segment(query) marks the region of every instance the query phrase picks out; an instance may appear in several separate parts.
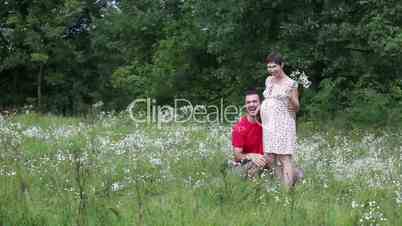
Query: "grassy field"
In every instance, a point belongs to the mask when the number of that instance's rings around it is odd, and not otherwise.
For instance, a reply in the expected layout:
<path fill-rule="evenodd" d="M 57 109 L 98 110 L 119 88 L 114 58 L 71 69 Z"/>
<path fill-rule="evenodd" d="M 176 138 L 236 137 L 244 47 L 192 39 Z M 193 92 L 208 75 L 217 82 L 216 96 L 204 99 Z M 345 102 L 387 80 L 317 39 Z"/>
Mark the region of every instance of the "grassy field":
<path fill-rule="evenodd" d="M 104 115 L 95 119 L 66 118 L 26 114 L 10 118 L 0 117 L 0 226 L 47 225 L 75 225 L 79 226 L 94 225 L 197 225 L 201 226 L 260 225 L 326 225 L 402 225 L 402 165 L 402 131 L 392 131 L 385 129 L 380 131 L 323 129 L 309 122 L 299 122 L 297 164 L 305 169 L 306 179 L 292 192 L 287 192 L 268 174 L 254 181 L 246 181 L 227 171 L 223 166 L 224 160 L 231 158 L 231 125 L 185 123 L 165 124 L 158 128 L 155 124 L 137 124 L 127 117 Z"/>

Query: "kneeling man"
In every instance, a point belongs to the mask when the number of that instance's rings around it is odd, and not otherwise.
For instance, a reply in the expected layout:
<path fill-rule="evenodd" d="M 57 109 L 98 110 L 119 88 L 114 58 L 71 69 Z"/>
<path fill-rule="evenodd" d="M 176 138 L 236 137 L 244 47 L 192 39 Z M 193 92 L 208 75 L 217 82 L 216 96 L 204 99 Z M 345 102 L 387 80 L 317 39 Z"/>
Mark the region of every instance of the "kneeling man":
<path fill-rule="evenodd" d="M 258 93 L 254 90 L 250 90 L 246 92 L 245 101 L 246 115 L 240 118 L 238 122 L 233 126 L 232 133 L 232 143 L 234 155 L 234 163 L 235 167 L 240 169 L 245 176 L 249 178 L 253 178 L 263 170 L 267 166 L 267 162 L 264 158 L 262 139 L 262 127 L 259 120 L 260 100 Z"/>

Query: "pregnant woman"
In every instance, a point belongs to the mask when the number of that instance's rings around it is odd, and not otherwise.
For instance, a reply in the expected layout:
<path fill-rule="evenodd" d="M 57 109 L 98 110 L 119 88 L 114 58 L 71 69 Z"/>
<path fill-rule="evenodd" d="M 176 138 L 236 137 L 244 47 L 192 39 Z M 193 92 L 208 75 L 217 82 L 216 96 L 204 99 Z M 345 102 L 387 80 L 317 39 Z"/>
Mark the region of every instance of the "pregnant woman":
<path fill-rule="evenodd" d="M 296 113 L 300 108 L 298 93 L 298 83 L 286 75 L 283 69 L 284 65 L 281 55 L 272 52 L 266 59 L 267 68 L 269 75 L 266 80 L 266 86 L 263 94 L 265 98 L 261 107 L 261 117 L 263 129 L 263 141 L 264 153 L 267 153 L 269 161 L 275 161 L 277 167 L 276 169 L 284 185 L 289 188 L 293 186 L 295 173 L 292 157 L 295 152 L 296 144 Z"/>

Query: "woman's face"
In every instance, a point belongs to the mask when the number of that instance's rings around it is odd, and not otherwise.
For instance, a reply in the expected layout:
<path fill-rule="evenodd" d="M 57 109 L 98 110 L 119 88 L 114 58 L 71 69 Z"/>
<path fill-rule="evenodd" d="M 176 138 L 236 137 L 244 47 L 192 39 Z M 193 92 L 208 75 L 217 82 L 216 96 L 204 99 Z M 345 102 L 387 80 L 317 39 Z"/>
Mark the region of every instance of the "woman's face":
<path fill-rule="evenodd" d="M 282 66 L 278 64 L 274 63 L 268 63 L 267 66 L 268 73 L 272 75 L 273 76 L 279 76 L 281 75 L 283 71 L 282 70 Z"/>

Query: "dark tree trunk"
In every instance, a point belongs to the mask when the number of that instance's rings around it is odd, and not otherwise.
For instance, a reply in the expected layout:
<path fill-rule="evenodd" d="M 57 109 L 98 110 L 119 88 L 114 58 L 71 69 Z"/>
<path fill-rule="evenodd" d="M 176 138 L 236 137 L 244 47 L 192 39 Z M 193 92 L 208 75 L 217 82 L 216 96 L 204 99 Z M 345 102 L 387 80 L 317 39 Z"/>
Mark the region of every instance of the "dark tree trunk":
<path fill-rule="evenodd" d="M 41 64 L 40 67 L 39 74 L 38 72 L 37 85 L 37 102 L 39 111 L 42 111 L 42 88 L 43 72 L 43 64 Z"/>

